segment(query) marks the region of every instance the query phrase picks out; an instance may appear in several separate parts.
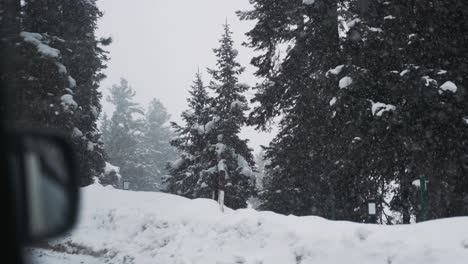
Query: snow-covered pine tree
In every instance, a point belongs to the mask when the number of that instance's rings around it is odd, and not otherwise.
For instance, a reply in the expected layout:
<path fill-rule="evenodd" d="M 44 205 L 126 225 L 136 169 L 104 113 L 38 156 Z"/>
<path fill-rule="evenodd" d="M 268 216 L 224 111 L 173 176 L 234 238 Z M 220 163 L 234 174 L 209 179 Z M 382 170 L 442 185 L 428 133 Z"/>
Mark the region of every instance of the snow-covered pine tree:
<path fill-rule="evenodd" d="M 466 180 L 462 178 L 465 153 L 464 95 L 466 63 L 459 54 L 466 54 L 465 24 L 456 22 L 466 15 L 466 4 L 459 2 L 454 4 L 418 1 L 397 1 L 387 2 L 359 0 L 343 3 L 341 15 L 347 19 L 347 35 L 337 45 L 336 3 L 320 1 L 299 3 L 299 1 L 277 2 L 257 0 L 253 12 L 240 12 L 241 18 L 257 21 L 255 28 L 248 33 L 250 39 L 249 46 L 265 51 L 262 55 L 255 57 L 251 62 L 258 67 L 257 75 L 265 80 L 258 88 L 256 99 L 262 105 L 253 111 L 252 123 L 264 128 L 272 117 L 282 113 L 284 117 L 280 124 L 280 132 L 266 151 L 272 162 L 267 170 L 271 180 L 266 186 L 264 208 L 286 213 L 307 214 L 311 213 L 334 218 L 362 221 L 365 215 L 365 204 L 368 198 L 377 198 L 381 203 L 391 184 L 399 184 L 393 203 L 403 214 L 403 221 L 408 222 L 415 205 L 414 197 L 417 190 L 411 187 L 411 182 L 423 174 L 433 179 L 432 214 L 437 217 L 463 213 L 466 208 Z M 339 52 L 344 60 L 339 62 L 333 55 Z"/>
<path fill-rule="evenodd" d="M 175 158 L 176 152 L 174 148 L 170 145 L 171 137 L 171 132 L 167 124 L 170 118 L 170 115 L 162 103 L 157 99 L 153 99 L 149 104 L 145 117 L 143 137 L 142 141 L 139 143 L 138 148 L 145 153 L 145 161 L 147 165 L 148 173 L 147 178 L 148 185 L 144 190 L 152 191 L 157 190 L 164 190 L 163 176 L 167 174 L 166 167 L 167 163 Z"/>
<path fill-rule="evenodd" d="M 79 106 L 75 110 L 77 118 L 74 123 L 72 135 L 80 169 L 80 182 L 82 186 L 91 183 L 93 177 L 98 176 L 103 172 L 104 164 L 104 158 L 103 145 L 98 131 L 96 122 L 101 109 L 100 101 L 101 95 L 98 89 L 100 80 L 105 77 L 101 72 L 107 59 L 105 51 L 98 45 L 108 44 L 110 40 L 97 40 L 95 33 L 98 19 L 102 16 L 94 1 L 76 0 L 57 1 L 59 0 L 35 1 L 26 0 L 23 5 L 24 23 L 25 30 L 45 34 L 50 38 L 54 38 L 58 44 L 65 67 L 61 71 L 72 76 L 74 98 Z"/>
<path fill-rule="evenodd" d="M 407 46 L 408 26 L 411 19 L 408 15 L 408 10 L 395 11 L 393 3 L 370 2 L 363 5 L 363 1 L 353 1 L 350 6 L 350 11 L 355 15 L 349 23 L 350 29 L 344 44 L 344 52 L 350 56 L 350 64 L 355 68 L 348 74 L 356 83 L 342 95 L 347 94 L 349 108 L 354 109 L 355 116 L 365 116 L 369 118 L 360 118 L 366 122 L 362 138 L 363 145 L 368 149 L 366 173 L 383 181 L 380 194 L 382 199 L 389 191 L 385 187 L 397 184 L 399 188 L 394 188 L 392 192 L 397 190 L 390 203 L 394 210 L 397 206 L 401 215 L 400 219 L 396 219 L 392 222 L 409 223 L 412 212 L 415 206 L 411 197 L 415 191 L 411 185 L 412 180 L 418 177 L 414 173 L 412 166 L 415 155 L 410 149 L 404 146 L 409 146 L 401 132 L 405 125 L 412 125 L 398 122 L 396 118 L 401 113 L 402 105 L 401 95 L 405 94 L 411 97 L 420 98 L 419 89 L 405 86 L 405 91 L 398 91 L 400 86 L 399 81 L 406 74 L 404 70 L 408 64 L 406 56 L 402 56 L 402 47 Z M 347 76 L 349 68 L 344 68 L 343 73 Z M 362 106 L 356 108 L 357 104 Z M 380 198 L 381 203 L 385 202 Z M 353 97 L 353 102 L 349 99 Z"/>
<path fill-rule="evenodd" d="M 123 184 L 121 180 L 120 167 L 114 165 L 106 161 L 106 165 L 105 166 L 104 171 L 98 178 L 99 183 L 105 186 L 110 185 L 114 187 L 115 188 L 121 188 Z M 110 133 L 111 125 L 111 119 L 110 121 L 108 117 L 106 112 L 102 115 L 100 131 L 103 135 L 107 135 Z M 106 155 L 106 159 L 108 159 L 107 153 Z"/>
<path fill-rule="evenodd" d="M 137 190 L 147 187 L 148 183 L 144 180 L 150 171 L 145 161 L 146 157 L 146 151 L 138 148 L 139 144 L 143 140 L 144 124 L 144 111 L 134 100 L 135 93 L 126 80 L 122 78 L 119 84 L 113 85 L 107 100 L 116 107 L 110 119 L 104 120 L 101 130 L 103 133 L 104 146 L 109 158 L 110 163 L 116 166 L 120 167 L 120 173 L 122 176 L 122 181 L 130 181 L 130 189 Z"/>
<path fill-rule="evenodd" d="M 16 90 L 16 84 L 17 78 L 16 73 L 21 66 L 15 58 L 17 56 L 16 47 L 16 41 L 22 28 L 21 25 L 21 4 L 19 0 L 7 0 L 0 2 L 0 34 L 2 37 L 0 40 L 0 51 L 3 57 L 2 61 L 0 63 L 0 81 L 5 88 L 3 88 L 4 92 L 3 94 L 5 98 L 14 98 L 12 92 Z M 7 118 L 11 116 L 4 100 L 3 102 L 0 107 L 0 114 Z M 13 120 L 4 120 L 6 124 Z"/>
<path fill-rule="evenodd" d="M 185 124 L 182 126 L 174 122 L 172 124 L 173 129 L 175 130 L 176 136 L 170 143 L 179 151 L 179 156 L 177 160 L 168 164 L 169 175 L 166 180 L 168 192 L 184 196 L 190 198 L 211 198 L 212 193 L 211 182 L 210 178 L 200 172 L 208 168 L 207 161 L 209 161 L 206 150 L 209 145 L 205 133 L 209 127 L 206 126 L 210 120 L 210 110 L 211 100 L 202 81 L 200 72 L 198 72 L 189 92 L 190 96 L 187 100 L 189 109 L 183 112 L 181 116 Z"/>
<path fill-rule="evenodd" d="M 101 93 L 98 89 L 101 81 L 105 76 L 101 71 L 106 67 L 104 63 L 108 60 L 107 52 L 103 50 L 103 46 L 108 45 L 111 39 L 98 39 L 95 32 L 98 20 L 103 15 L 96 5 L 95 0 L 67 0 L 62 2 L 63 6 L 62 33 L 61 37 L 66 40 L 67 46 L 64 52 L 64 62 L 68 66 L 68 70 L 76 81 L 76 85 L 75 99 L 80 107 L 80 118 L 76 126 L 81 131 L 83 135 L 79 140 L 75 139 L 75 148 L 80 165 L 81 171 L 81 186 L 91 183 L 92 178 L 100 175 L 104 172 L 105 160 L 105 155 L 100 131 L 98 130 L 97 123 L 101 109 Z"/>
<path fill-rule="evenodd" d="M 367 219 L 367 201 L 372 198 L 378 203 L 377 213 L 383 216 L 383 205 L 395 174 L 399 172 L 398 159 L 404 159 L 404 156 L 395 156 L 395 151 L 398 145 L 398 138 L 388 126 L 388 122 L 392 119 L 395 110 L 391 94 L 391 89 L 387 89 L 388 79 L 395 75 L 391 72 L 398 62 L 392 59 L 394 46 L 385 40 L 394 38 L 393 31 L 389 30 L 383 30 L 384 23 L 392 18 L 383 16 L 382 3 L 373 1 L 362 1 L 358 0 L 348 2 L 342 13 L 346 23 L 345 34 L 341 39 L 342 54 L 347 59 L 343 65 L 335 65 L 327 74 L 327 78 L 333 79 L 337 84 L 329 107 L 335 112 L 333 120 L 338 135 L 342 135 L 343 141 L 340 156 L 340 167 L 336 168 L 343 177 L 339 180 L 339 184 L 344 187 L 351 184 L 355 187 L 352 193 L 345 194 L 354 198 L 350 205 L 359 217 L 359 222 Z M 342 127 L 338 124 L 348 124 Z"/>
<path fill-rule="evenodd" d="M 410 181 L 417 180 L 422 174 L 428 179 L 430 218 L 436 218 L 463 215 L 468 214 L 468 183 L 464 161 L 467 152 L 468 136 L 465 118 L 468 106 L 466 93 L 468 68 L 468 39 L 466 35 L 468 24 L 459 22 L 465 21 L 468 14 L 468 3 L 461 1 L 450 2 L 426 1 L 393 1 L 386 6 L 387 14 L 396 17 L 393 27 L 398 28 L 399 36 L 394 41 L 398 49 L 397 58 L 401 63 L 394 82 L 397 112 L 396 121 L 398 130 L 397 134 L 402 140 L 402 148 L 410 156 L 405 167 L 411 177 Z M 418 220 L 421 219 L 420 210 L 416 210 Z M 413 194 L 419 192 L 414 188 L 408 191 Z M 419 199 L 412 202 L 419 204 Z"/>
<path fill-rule="evenodd" d="M 254 4 L 255 10 L 238 13 L 241 18 L 256 21 L 255 27 L 247 33 L 249 40 L 248 46 L 264 52 L 252 60 L 252 64 L 258 68 L 256 75 L 264 80 L 258 87 L 254 101 L 260 102 L 260 106 L 255 108 L 251 116 L 250 122 L 264 129 L 275 116 L 282 115 L 278 134 L 266 150 L 266 157 L 272 162 L 267 168 L 269 182 L 264 187 L 262 208 L 282 213 L 302 215 L 315 214 L 332 218 L 344 218 L 346 214 L 339 212 L 349 207 L 344 204 L 340 206 L 337 201 L 340 195 L 344 198 L 345 192 L 334 187 L 337 179 L 330 174 L 334 167 L 342 166 L 333 159 L 341 141 L 336 142 L 332 140 L 336 133 L 331 124 L 333 114 L 328 105 L 333 96 L 332 92 L 336 84 L 324 77 L 327 70 L 339 63 L 339 53 L 337 11 L 337 4 L 333 1 L 319 1 L 303 4 L 299 1 L 276 1 L 256 0 Z"/>
<path fill-rule="evenodd" d="M 216 68 L 208 70 L 212 78 L 210 88 L 214 90 L 215 95 L 213 99 L 211 113 L 212 119 L 209 123 L 205 125 L 205 130 L 210 123 L 209 131 L 205 131 L 206 135 L 206 139 L 211 145 L 206 151 L 211 152 L 211 159 L 209 162 L 209 168 L 203 172 L 209 174 L 216 189 L 224 191 L 224 197 L 225 205 L 234 209 L 246 207 L 246 201 L 253 194 L 254 186 L 254 176 L 253 169 L 255 165 L 251 149 L 247 146 L 248 140 L 243 140 L 238 137 L 241 129 L 246 123 L 247 119 L 244 112 L 249 110 L 246 99 L 243 93 L 248 90 L 248 85 L 238 83 L 238 76 L 245 70 L 236 60 L 238 52 L 233 45 L 232 33 L 228 24 L 223 25 L 224 32 L 220 40 L 220 47 L 213 50 L 217 58 Z"/>
<path fill-rule="evenodd" d="M 457 23 L 466 11 L 466 4 L 458 3 L 454 9 L 452 4 L 399 1 L 386 2 L 352 1 L 349 4 L 348 32 L 343 44 L 344 49 L 343 53 L 348 57 L 348 65 L 340 68 L 336 75 L 337 80 L 352 80 L 352 83 L 337 95 L 334 106 L 338 118 L 344 118 L 345 123 L 353 122 L 360 131 L 359 155 L 364 154 L 363 172 L 373 181 L 367 181 L 366 185 L 374 185 L 380 181 L 380 194 L 387 192 L 385 188 L 392 182 L 397 185 L 390 206 L 401 214 L 402 223 L 409 223 L 412 214 L 418 213 L 417 206 L 420 202 L 420 198 L 416 199 L 418 190 L 411 184 L 423 174 L 431 181 L 430 203 L 432 217 L 444 217 L 461 214 L 467 210 L 463 200 L 466 195 L 462 189 L 466 187 L 467 182 L 463 178 L 463 162 L 466 127 L 463 120 L 467 105 L 462 103 L 464 95 L 457 90 L 459 84 L 463 88 L 463 76 L 466 72 L 466 63 L 461 60 L 460 54 L 466 54 L 466 37 L 461 33 L 466 29 L 466 25 Z M 346 159 L 351 160 L 354 154 L 350 153 Z M 452 77 L 449 73 L 452 68 Z"/>
<path fill-rule="evenodd" d="M 14 45 L 11 52 L 15 54 L 10 74 L 2 77 L 6 82 L 15 84 L 13 106 L 13 122 L 16 126 L 57 128 L 63 132 L 71 135 L 79 118 L 78 105 L 74 99 L 76 84 L 74 79 L 68 72 L 64 64 L 63 53 L 65 49 L 64 42 L 59 36 L 48 34 L 45 28 L 53 28 L 51 20 L 57 10 L 51 7 L 50 13 L 46 11 L 48 5 L 36 10 L 35 18 L 43 22 L 41 28 L 26 23 L 27 19 L 32 19 L 30 14 L 26 12 L 19 12 L 21 5 L 19 0 L 17 6 L 18 15 L 23 15 L 16 18 L 15 35 L 12 30 L 7 37 L 1 39 Z M 29 1 L 24 1 L 24 7 L 28 6 Z"/>
<path fill-rule="evenodd" d="M 24 126 L 56 128 L 63 132 L 71 135 L 74 130 L 74 127 L 79 117 L 76 111 L 78 106 L 73 97 L 74 93 L 75 83 L 72 77 L 66 72 L 65 67 L 62 63 L 61 53 L 59 49 L 52 47 L 55 43 L 56 39 L 47 35 L 22 31 L 18 40 L 17 51 L 23 62 L 28 62 L 21 65 L 21 69 L 14 78 L 18 78 L 16 83 L 17 87 L 15 94 L 15 123 L 19 126 Z"/>
<path fill-rule="evenodd" d="M 257 209 L 261 206 L 261 202 L 260 198 L 263 194 L 264 186 L 269 185 L 269 180 L 268 176 L 270 175 L 267 171 L 266 167 L 270 162 L 265 159 L 265 151 L 262 149 L 254 155 L 254 160 L 256 165 L 255 170 L 255 188 L 254 195 L 249 199 L 248 203 L 252 208 Z"/>

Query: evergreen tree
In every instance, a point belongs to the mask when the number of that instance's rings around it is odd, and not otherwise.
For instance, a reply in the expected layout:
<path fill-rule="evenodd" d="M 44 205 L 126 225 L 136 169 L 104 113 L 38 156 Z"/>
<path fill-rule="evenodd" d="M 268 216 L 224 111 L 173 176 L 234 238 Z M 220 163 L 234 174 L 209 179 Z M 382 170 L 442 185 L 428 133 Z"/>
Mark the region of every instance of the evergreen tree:
<path fill-rule="evenodd" d="M 102 125 L 102 129 L 105 148 L 108 155 L 110 163 L 119 167 L 122 177 L 122 181 L 130 181 L 130 189 L 137 190 L 148 187 L 148 182 L 144 181 L 150 170 L 145 162 L 146 155 L 146 151 L 138 148 L 139 144 L 143 140 L 144 122 L 144 111 L 134 100 L 135 93 L 128 83 L 125 79 L 121 79 L 120 84 L 113 85 L 110 91 L 110 96 L 106 99 L 116 107 L 110 119 L 105 119 Z"/>
<path fill-rule="evenodd" d="M 410 157 L 407 168 L 412 174 L 411 182 L 423 175 L 429 180 L 429 200 L 430 218 L 436 218 L 463 215 L 468 214 L 468 189 L 464 160 L 466 154 L 467 128 L 464 119 L 467 107 L 466 92 L 468 66 L 466 54 L 468 53 L 466 32 L 468 25 L 459 21 L 465 21 L 468 10 L 468 5 L 460 0 L 450 3 L 431 1 L 426 3 L 422 1 L 409 2 L 398 1 L 387 7 L 389 12 L 395 13 L 400 10 L 406 10 L 404 18 L 395 21 L 395 27 L 407 24 L 406 30 L 400 30 L 398 59 L 406 64 L 400 66 L 401 74 L 395 82 L 399 111 L 397 118 L 400 129 L 398 132 Z M 420 209 L 416 215 L 420 219 Z M 409 125 L 410 129 L 402 127 Z"/>
<path fill-rule="evenodd" d="M 341 98 L 347 98 L 354 115 L 350 119 L 357 119 L 361 116 L 372 114 L 367 126 L 364 138 L 372 147 L 367 159 L 372 161 L 367 167 L 376 171 L 387 183 L 392 180 L 398 184 L 391 204 L 393 209 L 402 213 L 402 223 L 409 223 L 412 214 L 420 214 L 418 207 L 420 198 L 415 200 L 417 191 L 411 183 L 423 174 L 430 180 L 429 202 L 431 209 L 431 217 L 445 217 L 463 214 L 466 210 L 463 200 L 466 196 L 466 181 L 463 170 L 466 136 L 466 127 L 463 121 L 466 106 L 463 89 L 463 70 L 466 76 L 466 63 L 461 60 L 461 54 L 466 54 L 466 38 L 463 33 L 466 29 L 466 25 L 457 23 L 466 11 L 466 4 L 459 3 L 455 5 L 442 3 L 417 1 L 412 2 L 398 1 L 387 3 L 374 2 L 363 9 L 361 1 L 353 1 L 350 9 L 354 14 L 353 23 L 343 47 L 354 70 L 345 67 L 343 73 L 350 76 L 354 81 Z M 363 107 L 367 100 L 368 110 Z"/>
<path fill-rule="evenodd" d="M 17 88 L 15 92 L 15 123 L 19 126 L 26 126 L 56 128 L 67 134 L 72 135 L 75 131 L 75 124 L 79 118 L 78 105 L 74 99 L 75 81 L 67 72 L 63 62 L 60 50 L 52 47 L 58 41 L 56 38 L 42 34 L 22 31 L 20 34 L 19 44 L 16 48 L 22 62 L 20 69 L 13 78 L 16 79 Z"/>
<path fill-rule="evenodd" d="M 73 89 L 74 99 L 78 105 L 75 110 L 76 116 L 72 136 L 80 165 L 80 182 L 82 186 L 91 183 L 92 177 L 101 175 L 104 168 L 104 157 L 103 146 L 96 123 L 101 109 L 100 101 L 101 95 L 98 89 L 100 81 L 105 77 L 101 72 L 107 60 L 106 53 L 100 46 L 109 44 L 110 39 L 98 40 L 95 34 L 98 19 L 102 16 L 94 1 L 76 0 L 59 1 L 55 0 L 47 0 L 45 1 L 24 1 L 23 9 L 24 19 L 24 27 L 26 31 L 41 33 L 48 38 L 54 40 L 57 44 L 64 67 L 59 68 L 62 74 L 69 74 L 74 77 L 70 79 L 70 89 Z"/>
<path fill-rule="evenodd" d="M 243 93 L 248 90 L 248 86 L 238 82 L 238 77 L 244 70 L 236 60 L 238 52 L 233 46 L 232 34 L 228 24 L 224 24 L 224 32 L 220 41 L 220 47 L 213 50 L 217 58 L 216 68 L 208 70 L 212 77 L 212 81 L 209 86 L 215 93 L 212 106 L 212 114 L 213 129 L 207 132 L 207 139 L 211 146 L 207 151 L 210 153 L 211 158 L 209 162 L 210 168 L 204 171 L 212 176 L 212 184 L 218 184 L 217 188 L 225 191 L 225 204 L 229 207 L 237 209 L 245 207 L 247 199 L 253 194 L 254 186 L 254 178 L 253 169 L 255 164 L 253 159 L 252 150 L 247 147 L 248 140 L 241 140 L 238 135 L 243 125 L 245 125 L 247 120 L 244 112 L 249 110 L 246 99 Z"/>
<path fill-rule="evenodd" d="M 148 110 L 146 112 L 134 100 L 135 93 L 128 83 L 125 79 L 121 79 L 120 85 L 114 85 L 110 90 L 111 94 L 107 99 L 116 107 L 110 119 L 105 115 L 104 116 L 101 129 L 103 134 L 106 152 L 108 153 L 110 163 L 120 168 L 120 173 L 122 176 L 122 181 L 129 181 L 132 190 L 145 191 L 155 191 L 163 189 L 162 182 L 162 177 L 166 174 L 165 167 L 166 163 L 175 156 L 175 152 L 169 143 L 171 134 L 169 128 L 165 125 L 170 117 L 165 108 L 159 100 L 154 99 L 150 102 Z"/>
<path fill-rule="evenodd" d="M 206 136 L 205 132 L 210 129 L 206 125 L 210 120 L 210 110 L 211 100 L 202 81 L 200 73 L 197 73 L 190 91 L 190 96 L 187 100 L 189 109 L 183 112 L 181 116 L 185 124 L 181 126 L 176 123 L 171 124 L 176 133 L 176 137 L 170 142 L 179 151 L 179 157 L 176 161 L 169 163 L 169 176 L 166 180 L 167 184 L 167 191 L 190 198 L 211 198 L 212 190 L 209 186 L 211 179 L 201 172 L 208 168 L 207 162 L 208 158 L 205 152 L 209 144 L 206 140 Z"/>
<path fill-rule="evenodd" d="M 2 20 L 6 19 L 5 24 L 11 24 L 2 40 L 2 44 L 11 48 L 10 52 L 16 56 L 12 60 L 11 71 L 1 77 L 4 81 L 14 84 L 13 97 L 14 114 L 13 118 L 15 126 L 53 127 L 71 135 L 74 130 L 74 125 L 79 118 L 78 107 L 74 97 L 76 84 L 73 78 L 67 71 L 64 65 L 63 52 L 64 48 L 62 39 L 56 36 L 47 34 L 42 31 L 31 31 L 35 28 L 29 28 L 26 23 L 20 23 L 27 19 L 27 14 L 21 12 L 21 6 L 19 0 L 16 4 L 16 17 L 2 16 Z M 43 17 L 48 14 L 41 13 L 37 15 Z M 6 11 L 5 15 L 10 14 Z"/>
<path fill-rule="evenodd" d="M 16 59 L 18 56 L 16 46 L 16 41 L 21 30 L 21 4 L 19 0 L 7 0 L 0 2 L 0 34 L 2 37 L 0 40 L 0 51 L 3 55 L 3 59 L 0 63 L 0 67 L 1 71 L 0 76 L 0 82 L 7 87 L 7 89 L 3 88 L 5 98 L 14 98 L 11 92 L 17 90 L 16 87 L 17 78 L 16 74 L 22 65 Z M 5 117 L 11 117 L 10 111 L 4 103 L 0 107 L 0 114 Z M 5 125 L 7 121 L 11 123 L 12 120 L 5 120 Z"/>
<path fill-rule="evenodd" d="M 465 23 L 457 23 L 466 13 L 466 4 L 416 1 L 395 1 L 389 2 L 358 0 L 342 3 L 338 10 L 347 22 L 345 29 L 346 35 L 338 40 L 336 3 L 320 1 L 309 3 L 254 0 L 255 10 L 240 13 L 241 18 L 257 21 L 256 26 L 247 34 L 250 39 L 248 45 L 265 52 L 251 61 L 258 68 L 257 75 L 265 80 L 258 88 L 255 100 L 262 104 L 251 115 L 251 123 L 265 129 L 273 116 L 283 114 L 279 134 L 267 149 L 267 156 L 273 161 L 267 169 L 271 179 L 263 194 L 264 208 L 284 213 L 315 214 L 333 218 L 361 221 L 365 220 L 365 204 L 371 197 L 378 200 L 378 213 L 382 213 L 388 192 L 394 192 L 390 206 L 402 213 L 405 224 L 416 211 L 420 200 L 415 200 L 417 191 L 411 183 L 421 175 L 431 178 L 433 191 L 429 196 L 432 218 L 462 214 L 466 209 L 466 177 L 462 176 L 466 162 L 465 153 L 464 96 L 466 62 L 461 59 L 466 52 Z M 284 55 L 280 57 L 281 45 L 289 45 Z"/>
<path fill-rule="evenodd" d="M 345 36 L 341 39 L 342 53 L 346 60 L 343 65 L 338 65 L 326 75 L 340 85 L 336 91 L 331 107 L 335 114 L 334 120 L 336 129 L 347 138 L 348 146 L 343 142 L 344 151 L 339 154 L 342 165 L 339 170 L 343 177 L 340 181 L 341 186 L 352 183 L 355 187 L 352 194 L 348 194 L 355 198 L 349 207 L 354 207 L 360 215 L 359 219 L 354 220 L 364 221 L 366 217 L 366 205 L 369 198 L 377 201 L 377 213 L 383 216 L 383 209 L 384 199 L 395 175 L 401 172 L 398 166 L 400 157 L 394 154 L 399 145 L 398 138 L 387 124 L 393 117 L 395 106 L 391 96 L 391 90 L 386 87 L 389 78 L 395 75 L 391 72 L 397 62 L 392 59 L 392 43 L 386 41 L 383 28 L 385 21 L 390 19 L 382 14 L 383 10 L 379 6 L 382 2 L 350 1 L 344 16 L 347 21 L 347 31 Z M 353 182 L 348 182 L 350 178 L 354 178 Z M 347 124 L 346 128 L 338 125 Z"/>
<path fill-rule="evenodd" d="M 248 140 L 241 140 L 238 135 L 242 126 L 247 122 L 244 112 L 248 110 L 246 98 L 242 93 L 249 88 L 245 85 L 238 83 L 238 77 L 244 70 L 236 60 L 237 52 L 234 48 L 229 25 L 225 24 L 224 33 L 220 41 L 220 47 L 213 50 L 217 58 L 216 68 L 208 70 L 213 79 L 209 86 L 215 93 L 214 99 L 209 98 L 198 73 L 191 90 L 191 97 L 188 101 L 190 109 L 181 115 L 186 123 L 184 127 L 173 124 L 178 136 L 172 143 L 180 151 L 180 157 L 177 161 L 170 164 L 170 173 L 168 191 L 193 198 L 198 197 L 210 197 L 217 198 L 218 191 L 225 191 L 225 204 L 234 209 L 246 207 L 247 201 L 253 194 L 254 189 L 253 156 L 247 145 Z"/>
<path fill-rule="evenodd" d="M 162 182 L 163 176 L 166 175 L 166 167 L 167 163 L 175 158 L 176 154 L 174 148 L 170 145 L 171 137 L 171 132 L 168 126 L 166 125 L 170 118 L 170 116 L 162 103 L 158 99 L 153 99 L 149 104 L 145 119 L 143 139 L 138 147 L 144 151 L 146 156 L 145 161 L 148 166 L 148 180 L 151 184 L 147 185 L 150 189 L 147 190 L 157 190 L 164 189 Z"/>
<path fill-rule="evenodd" d="M 68 0 L 63 2 L 64 8 L 63 13 L 62 26 L 63 36 L 67 43 L 67 51 L 64 55 L 65 64 L 68 65 L 68 70 L 77 83 L 75 98 L 80 107 L 81 116 L 76 126 L 82 131 L 83 135 L 81 142 L 77 142 L 75 147 L 82 171 L 81 185 L 85 185 L 89 184 L 92 178 L 103 173 L 105 162 L 105 156 L 101 134 L 98 130 L 97 123 L 98 118 L 101 111 L 101 93 L 98 89 L 101 81 L 105 76 L 101 71 L 106 68 L 105 63 L 108 59 L 106 51 L 103 50 L 103 46 L 110 44 L 110 39 L 98 39 L 95 32 L 97 25 L 97 20 L 102 17 L 102 12 L 98 9 L 94 0 Z"/>
<path fill-rule="evenodd" d="M 328 173 L 333 169 L 342 165 L 334 161 L 334 155 L 338 149 L 332 137 L 337 133 L 331 123 L 334 114 L 329 107 L 329 103 L 332 98 L 337 83 L 325 78 L 325 72 L 339 63 L 339 48 L 337 10 L 336 1 L 318 1 L 313 4 L 303 4 L 298 1 L 260 1 L 254 1 L 255 10 L 239 13 L 242 19 L 257 20 L 255 27 L 247 34 L 249 38 L 248 46 L 265 52 L 252 60 L 252 64 L 258 67 L 256 75 L 264 80 L 258 87 L 254 100 L 262 105 L 255 108 L 251 116 L 251 123 L 265 129 L 272 118 L 281 114 L 280 130 L 277 136 L 266 150 L 266 156 L 272 163 L 267 167 L 270 182 L 266 185 L 262 196 L 263 202 L 262 208 L 286 214 L 292 213 L 300 215 L 315 214 L 332 218 L 341 218 L 337 215 L 340 208 L 348 208 L 344 205 L 338 206 L 338 195 L 345 195 L 335 185 L 337 178 Z M 287 49 L 281 48 L 287 45 Z"/>

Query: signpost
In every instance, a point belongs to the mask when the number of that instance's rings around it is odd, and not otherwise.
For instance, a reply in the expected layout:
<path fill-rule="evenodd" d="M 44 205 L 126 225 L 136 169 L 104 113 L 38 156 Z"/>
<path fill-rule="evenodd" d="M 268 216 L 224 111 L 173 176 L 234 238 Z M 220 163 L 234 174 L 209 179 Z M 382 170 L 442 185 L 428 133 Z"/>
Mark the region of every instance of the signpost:
<path fill-rule="evenodd" d="M 420 188 L 421 194 L 421 208 L 420 206 L 421 211 L 420 216 L 423 222 L 428 220 L 428 216 L 427 197 L 427 185 L 428 181 L 427 181 L 425 176 L 423 175 L 418 179 L 414 180 L 412 184 L 418 188 Z"/>
<path fill-rule="evenodd" d="M 123 184 L 123 189 L 125 190 L 129 190 L 130 186 L 130 182 L 126 181 L 124 181 Z"/>
<path fill-rule="evenodd" d="M 426 179 L 424 175 L 423 174 L 420 178 L 421 197 L 421 203 L 422 217 L 423 221 L 427 221 L 428 219 L 427 199 L 427 197 Z"/>
<path fill-rule="evenodd" d="M 368 203 L 368 211 L 369 223 L 376 223 L 377 218 L 376 217 L 377 210 L 376 209 L 376 203 L 374 199 L 370 199 Z"/>

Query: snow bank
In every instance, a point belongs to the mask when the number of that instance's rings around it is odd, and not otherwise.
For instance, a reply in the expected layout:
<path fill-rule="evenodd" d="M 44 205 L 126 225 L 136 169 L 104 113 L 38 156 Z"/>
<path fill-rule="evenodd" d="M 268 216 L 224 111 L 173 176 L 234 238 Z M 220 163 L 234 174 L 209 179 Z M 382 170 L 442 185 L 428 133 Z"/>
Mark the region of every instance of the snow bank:
<path fill-rule="evenodd" d="M 334 221 L 312 216 L 306 217 L 286 216 L 268 212 L 260 212 L 250 209 L 245 209 L 234 211 L 227 208 L 223 214 L 214 200 L 202 199 L 191 200 L 168 194 L 125 191 L 107 188 L 95 184 L 83 189 L 83 205 L 80 224 L 71 235 L 52 244 L 78 245 L 90 252 L 100 252 L 101 263 L 178 263 L 195 264 L 225 263 L 274 264 L 319 263 L 400 264 L 432 264 L 437 263 L 464 264 L 468 263 L 468 217 L 446 219 L 405 226 L 385 226 Z"/>

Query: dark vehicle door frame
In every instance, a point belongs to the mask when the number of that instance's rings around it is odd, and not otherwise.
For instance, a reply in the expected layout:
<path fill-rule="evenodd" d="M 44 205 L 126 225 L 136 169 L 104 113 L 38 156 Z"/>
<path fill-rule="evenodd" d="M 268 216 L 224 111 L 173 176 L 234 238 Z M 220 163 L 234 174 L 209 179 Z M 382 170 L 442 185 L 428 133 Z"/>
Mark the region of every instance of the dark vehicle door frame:
<path fill-rule="evenodd" d="M 14 84 L 6 83 L 5 76 L 15 71 L 15 56 L 7 45 L 8 41 L 3 41 L 18 35 L 20 29 L 18 18 L 20 6 L 20 0 L 1 0 L 0 5 L 3 12 L 2 22 L 0 26 L 0 119 L 0 175 L 1 179 L 0 186 L 0 199 L 3 208 L 2 213 L 4 220 L 3 231 L 1 236 L 3 253 L 1 258 L 8 263 L 23 263 L 22 250 L 22 244 L 18 222 L 18 211 L 16 210 L 15 187 L 9 162 L 9 152 L 10 148 L 7 136 L 8 121 L 11 117 L 8 112 L 9 94 L 12 91 Z"/>

